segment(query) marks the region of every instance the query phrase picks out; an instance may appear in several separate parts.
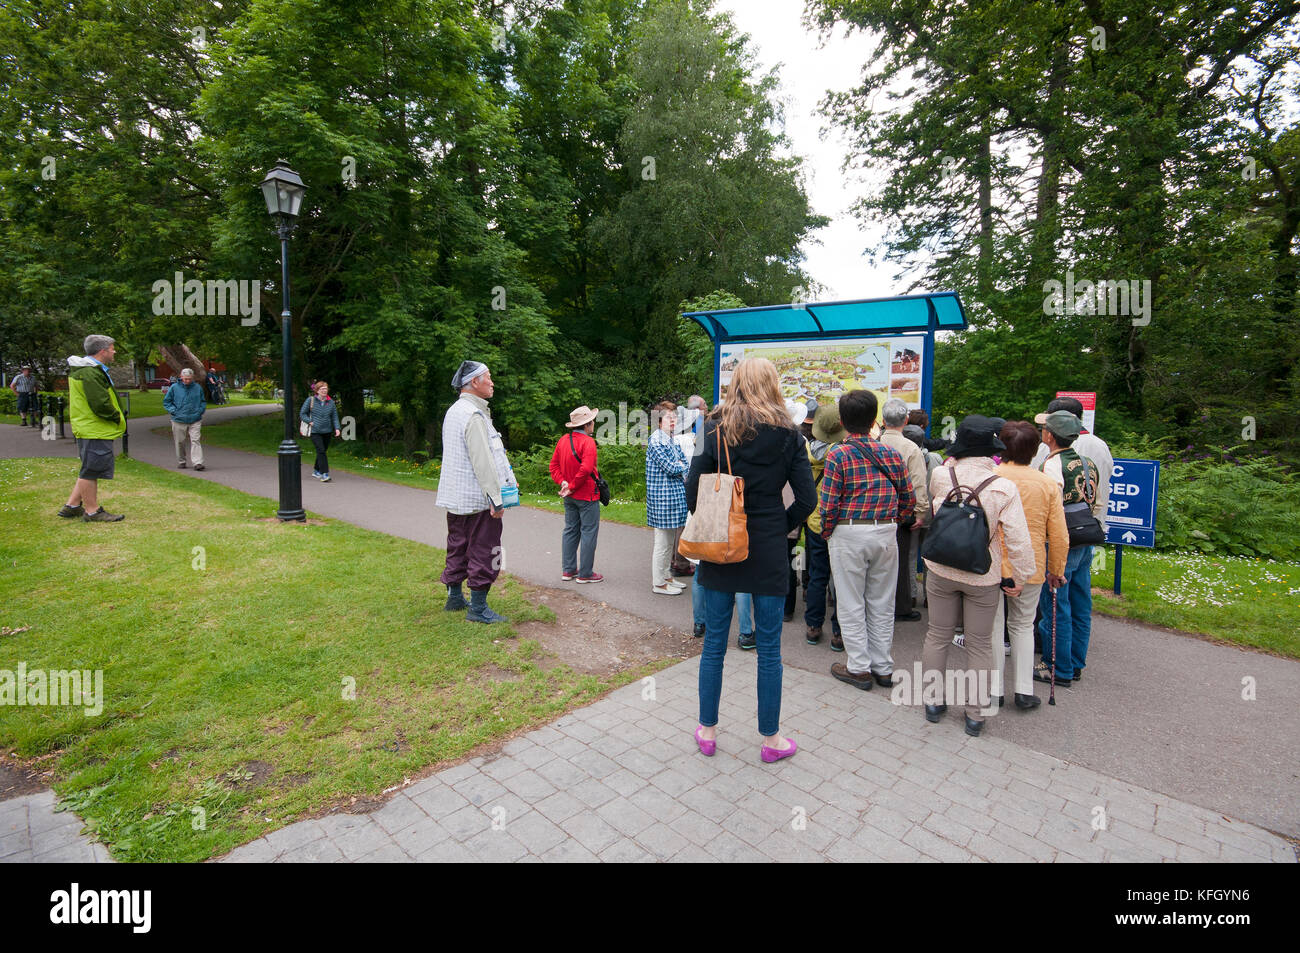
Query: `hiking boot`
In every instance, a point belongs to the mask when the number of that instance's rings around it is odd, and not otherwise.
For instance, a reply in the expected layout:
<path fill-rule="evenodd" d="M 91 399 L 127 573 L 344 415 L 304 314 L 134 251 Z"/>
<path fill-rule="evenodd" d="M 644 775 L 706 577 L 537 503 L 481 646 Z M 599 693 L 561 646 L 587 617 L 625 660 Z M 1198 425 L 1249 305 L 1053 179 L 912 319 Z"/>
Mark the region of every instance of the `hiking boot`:
<path fill-rule="evenodd" d="M 487 624 L 507 622 L 507 619 L 488 607 L 486 601 L 488 589 L 478 590 L 471 589 L 470 605 L 466 615 L 466 621 L 478 622 Z"/>
<path fill-rule="evenodd" d="M 844 648 L 841 634 L 833 631 L 830 642 L 830 647 L 832 651 L 839 652 L 843 652 Z"/>
<path fill-rule="evenodd" d="M 751 650 L 756 649 L 757 644 L 755 634 L 751 632 L 749 633 L 740 633 L 738 636 L 738 647 L 743 650 Z"/>
<path fill-rule="evenodd" d="M 444 606 L 444 611 L 460 611 L 465 610 L 469 607 L 459 585 L 454 588 L 449 586 L 447 600 Z"/>
<path fill-rule="evenodd" d="M 806 635 L 806 644 L 813 645 L 819 644 L 823 634 L 822 630 L 820 626 L 809 626 Z"/>
<path fill-rule="evenodd" d="M 83 517 L 85 512 L 82 505 L 78 505 L 73 507 L 66 504 L 58 511 L 57 515 L 64 518 L 72 518 Z"/>
<path fill-rule="evenodd" d="M 123 520 L 126 516 L 123 514 L 112 514 L 108 512 L 101 506 L 94 514 L 89 513 L 82 516 L 83 521 L 88 522 L 115 522 Z"/>

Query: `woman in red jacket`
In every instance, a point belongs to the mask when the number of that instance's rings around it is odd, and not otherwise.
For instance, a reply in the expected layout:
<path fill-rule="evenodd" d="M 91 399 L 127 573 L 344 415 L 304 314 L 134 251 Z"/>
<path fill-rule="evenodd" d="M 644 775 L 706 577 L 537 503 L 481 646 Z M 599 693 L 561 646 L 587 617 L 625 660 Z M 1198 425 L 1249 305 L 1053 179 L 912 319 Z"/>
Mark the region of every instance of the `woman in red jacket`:
<path fill-rule="evenodd" d="M 565 523 L 562 539 L 562 580 L 583 583 L 595 583 L 603 580 L 603 576 L 593 571 L 600 516 L 599 496 L 593 476 L 597 471 L 597 444 L 592 435 L 597 411 L 583 405 L 572 411 L 567 426 L 571 431 L 558 441 L 549 466 L 550 476 L 559 486 L 559 494 L 564 499 Z M 579 545 L 581 541 L 581 557 L 579 561 Z"/>

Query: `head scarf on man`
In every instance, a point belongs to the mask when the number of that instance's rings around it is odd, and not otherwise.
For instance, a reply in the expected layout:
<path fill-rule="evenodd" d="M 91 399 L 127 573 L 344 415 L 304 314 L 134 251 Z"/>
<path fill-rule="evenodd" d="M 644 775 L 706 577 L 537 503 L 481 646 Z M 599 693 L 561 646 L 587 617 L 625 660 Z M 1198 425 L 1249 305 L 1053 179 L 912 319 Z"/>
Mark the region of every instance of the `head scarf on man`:
<path fill-rule="evenodd" d="M 459 392 L 477 378 L 488 372 L 487 366 L 482 363 L 466 359 L 460 366 L 452 380 L 452 386 L 455 391 Z"/>

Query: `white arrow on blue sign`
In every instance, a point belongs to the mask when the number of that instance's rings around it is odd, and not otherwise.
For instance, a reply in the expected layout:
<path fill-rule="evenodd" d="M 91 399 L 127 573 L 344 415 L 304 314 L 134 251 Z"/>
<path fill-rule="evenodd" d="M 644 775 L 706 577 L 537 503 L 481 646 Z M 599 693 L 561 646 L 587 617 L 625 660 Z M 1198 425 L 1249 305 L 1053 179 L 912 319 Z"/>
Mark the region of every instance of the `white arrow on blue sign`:
<path fill-rule="evenodd" d="M 1146 547 L 1154 547 L 1154 530 L 1160 461 L 1121 459 L 1115 459 L 1111 479 L 1107 518 L 1107 542 L 1111 544 Z"/>

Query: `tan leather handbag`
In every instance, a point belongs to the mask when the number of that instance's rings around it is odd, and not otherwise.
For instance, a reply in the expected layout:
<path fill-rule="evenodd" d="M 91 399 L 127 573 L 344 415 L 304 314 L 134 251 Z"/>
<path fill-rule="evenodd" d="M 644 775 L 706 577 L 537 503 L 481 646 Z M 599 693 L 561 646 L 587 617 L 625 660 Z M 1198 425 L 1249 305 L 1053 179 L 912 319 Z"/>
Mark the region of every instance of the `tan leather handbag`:
<path fill-rule="evenodd" d="M 731 474 L 729 450 L 722 438 L 720 425 L 717 429 L 719 448 L 717 458 L 719 468 L 712 481 L 707 481 L 707 475 L 701 477 L 698 485 L 695 511 L 689 515 L 679 542 L 678 551 L 684 557 L 719 564 L 739 563 L 748 558 L 747 518 L 744 508 L 744 479 Z M 721 473 L 724 450 L 728 473 Z"/>

